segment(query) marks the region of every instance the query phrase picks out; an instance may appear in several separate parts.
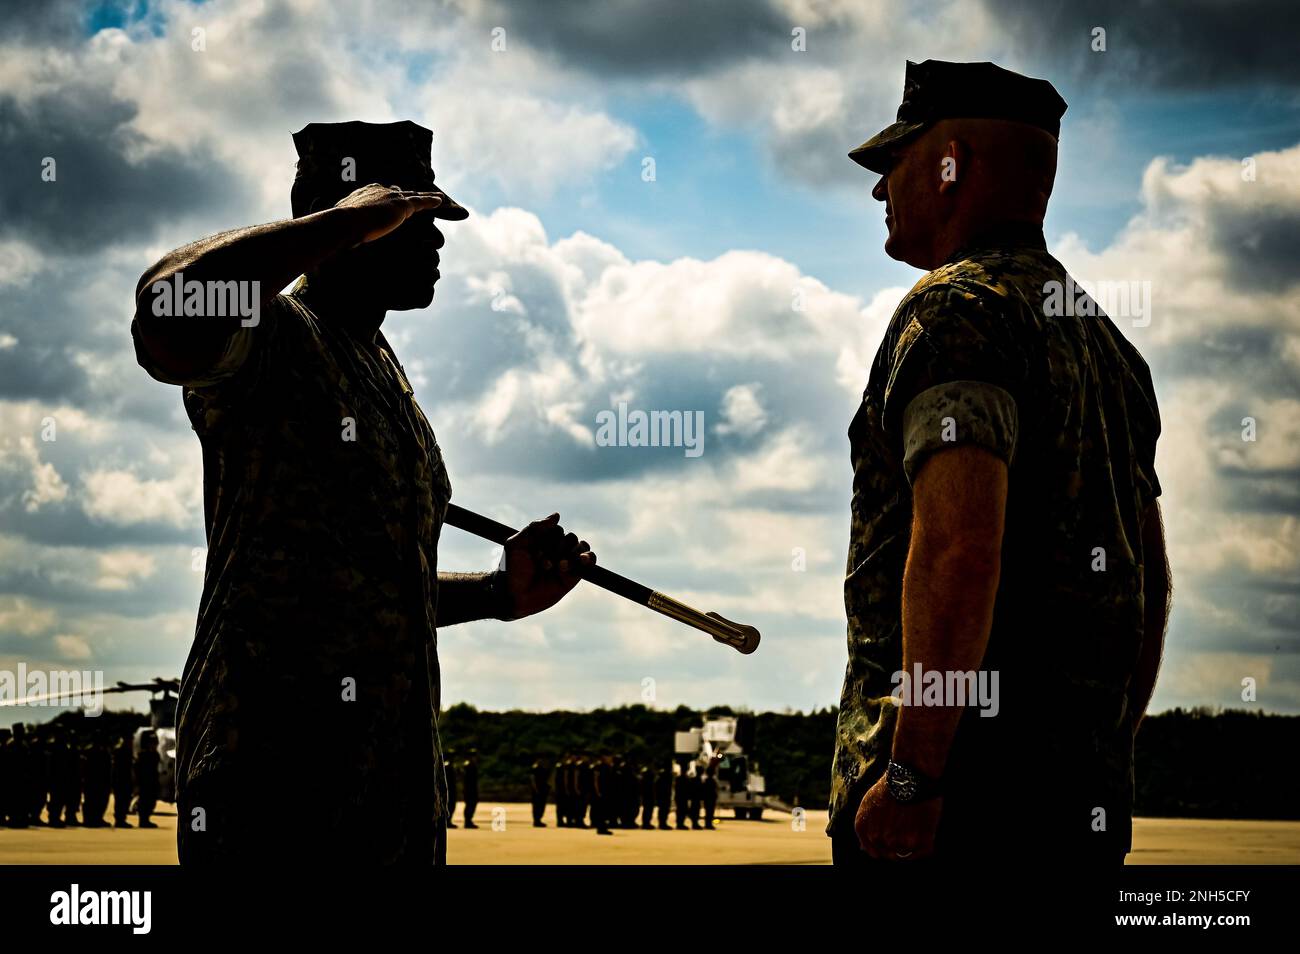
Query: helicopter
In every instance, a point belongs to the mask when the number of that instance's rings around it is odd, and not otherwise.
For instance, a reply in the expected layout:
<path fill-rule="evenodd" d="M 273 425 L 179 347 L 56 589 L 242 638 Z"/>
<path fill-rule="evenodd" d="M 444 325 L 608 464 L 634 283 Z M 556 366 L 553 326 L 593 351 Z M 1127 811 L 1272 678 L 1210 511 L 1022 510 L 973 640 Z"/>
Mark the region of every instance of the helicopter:
<path fill-rule="evenodd" d="M 132 735 L 132 756 L 138 759 L 145 733 L 153 732 L 158 742 L 160 791 L 158 800 L 174 804 L 176 772 L 176 716 L 180 679 L 156 677 L 151 682 L 134 684 L 119 680 L 114 686 L 95 690 L 94 695 L 114 693 L 150 692 L 150 725 L 137 728 Z M 66 699 L 84 699 L 88 693 L 77 691 L 64 691 L 33 695 L 14 700 L 0 700 L 0 708 L 36 705 Z"/>

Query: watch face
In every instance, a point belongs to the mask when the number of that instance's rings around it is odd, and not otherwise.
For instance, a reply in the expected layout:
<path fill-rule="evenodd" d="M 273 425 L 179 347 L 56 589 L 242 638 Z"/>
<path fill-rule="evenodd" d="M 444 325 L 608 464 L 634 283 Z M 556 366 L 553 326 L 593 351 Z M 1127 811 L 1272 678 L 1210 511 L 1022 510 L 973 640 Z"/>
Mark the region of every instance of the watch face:
<path fill-rule="evenodd" d="M 915 799 L 918 791 L 918 780 L 916 776 L 905 768 L 896 764 L 890 764 L 888 772 L 887 784 L 891 794 L 897 801 L 905 803 Z"/>

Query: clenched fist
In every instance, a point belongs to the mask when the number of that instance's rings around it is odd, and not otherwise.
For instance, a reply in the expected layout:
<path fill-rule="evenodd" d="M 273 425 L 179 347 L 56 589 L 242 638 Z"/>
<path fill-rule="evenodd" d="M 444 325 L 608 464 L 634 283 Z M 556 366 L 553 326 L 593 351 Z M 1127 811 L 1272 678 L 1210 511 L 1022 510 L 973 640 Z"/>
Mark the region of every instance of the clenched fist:
<path fill-rule="evenodd" d="M 572 533 L 566 533 L 559 523 L 559 513 L 553 513 L 549 517 L 529 524 L 505 543 L 505 573 L 511 608 L 510 617 L 516 619 L 540 612 L 555 604 L 577 585 L 584 570 L 597 562 L 587 543 Z"/>

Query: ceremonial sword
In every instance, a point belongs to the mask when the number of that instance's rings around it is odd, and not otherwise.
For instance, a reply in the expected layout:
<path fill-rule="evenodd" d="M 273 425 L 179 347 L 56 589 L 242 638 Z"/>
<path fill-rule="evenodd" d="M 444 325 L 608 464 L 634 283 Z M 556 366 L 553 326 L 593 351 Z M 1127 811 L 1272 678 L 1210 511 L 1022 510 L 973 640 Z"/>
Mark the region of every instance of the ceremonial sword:
<path fill-rule="evenodd" d="M 753 653 L 760 643 L 760 633 L 756 628 L 728 620 L 716 613 L 705 613 L 637 582 L 613 572 L 599 564 L 582 569 L 582 579 L 597 586 L 701 631 L 745 654 Z M 453 504 L 449 504 L 445 518 L 446 524 L 501 545 L 518 532 L 511 527 Z"/>

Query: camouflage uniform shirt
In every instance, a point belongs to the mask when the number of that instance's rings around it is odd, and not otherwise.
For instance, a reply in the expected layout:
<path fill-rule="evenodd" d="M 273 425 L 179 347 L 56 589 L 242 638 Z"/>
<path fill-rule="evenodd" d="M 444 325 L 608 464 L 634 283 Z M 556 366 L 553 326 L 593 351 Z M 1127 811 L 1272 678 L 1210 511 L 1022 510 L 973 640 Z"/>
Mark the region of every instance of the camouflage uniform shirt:
<path fill-rule="evenodd" d="M 206 812 L 206 831 L 177 826 L 181 859 L 241 860 L 271 851 L 296 861 L 323 856 L 335 863 L 427 863 L 442 859 L 446 788 L 436 724 L 440 690 L 436 640 L 437 542 L 451 491 L 438 443 L 382 333 L 369 343 L 315 316 L 303 302 L 305 280 L 262 310 L 259 325 L 237 331 L 219 362 L 200 380 L 175 381 L 154 366 L 133 327 L 138 361 L 157 379 L 184 386 L 183 404 L 202 445 L 208 554 L 195 638 L 184 672 L 178 710 L 177 796 L 183 821 L 197 805 Z M 272 798 L 285 808 L 283 817 L 269 822 Z"/>
<path fill-rule="evenodd" d="M 1051 281 L 1069 289 L 1067 272 L 1046 250 L 1041 229 L 1020 226 L 990 233 L 920 280 L 898 306 L 874 360 L 862 402 L 849 430 L 854 478 L 845 599 L 848 623 L 848 662 L 838 719 L 828 833 L 850 827 L 862 795 L 885 772 L 896 718 L 895 673 L 902 669 L 901 594 L 912 519 L 911 482 L 930 453 L 964 443 L 986 448 L 1009 464 L 1009 487 L 1000 581 L 984 669 L 998 672 L 999 714 L 982 719 L 973 705 L 964 713 L 947 763 L 939 846 L 1013 844 L 1027 837 L 1005 829 L 1034 815 L 1035 835 L 1067 844 L 1128 850 L 1132 796 L 1132 718 L 1125 698 L 1143 639 L 1142 517 L 1160 490 L 1152 462 L 1160 423 L 1150 375 L 1142 358 L 1099 307 L 1093 315 L 1053 316 L 1043 304 Z M 1106 832 L 1095 831 L 1096 808 L 1104 808 Z"/>

